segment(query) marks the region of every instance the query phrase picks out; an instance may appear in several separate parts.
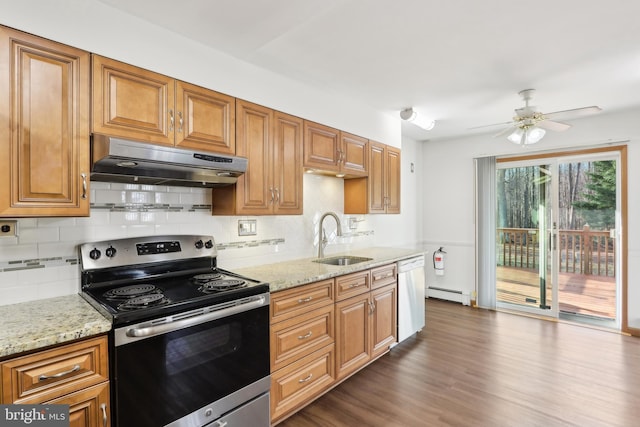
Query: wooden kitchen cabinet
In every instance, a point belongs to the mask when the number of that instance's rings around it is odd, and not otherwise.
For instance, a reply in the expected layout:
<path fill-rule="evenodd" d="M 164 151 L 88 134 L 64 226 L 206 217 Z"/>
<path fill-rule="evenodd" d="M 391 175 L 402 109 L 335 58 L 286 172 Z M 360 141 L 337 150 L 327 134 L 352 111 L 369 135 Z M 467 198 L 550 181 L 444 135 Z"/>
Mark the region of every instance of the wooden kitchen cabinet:
<path fill-rule="evenodd" d="M 369 141 L 369 173 L 367 178 L 360 178 L 345 180 L 344 187 L 344 208 L 345 214 L 365 214 L 382 213 L 393 214 L 400 213 L 401 178 L 401 153 L 399 149 L 383 144 Z"/>
<path fill-rule="evenodd" d="M 235 154 L 235 98 L 201 87 L 177 80 L 167 76 L 97 55 L 92 55 L 93 80 L 92 85 L 92 132 L 152 143 L 225 154 Z"/>
<path fill-rule="evenodd" d="M 272 293 L 270 305 L 271 320 L 270 331 L 271 377 L 271 422 L 276 423 L 324 393 L 334 382 L 334 341 L 335 332 L 334 323 L 334 278 L 310 284 Z"/>
<path fill-rule="evenodd" d="M 0 217 L 59 216 L 89 216 L 89 127 L 90 57 L 88 52 L 0 26 L 0 124 Z"/>
<path fill-rule="evenodd" d="M 369 155 L 368 150 L 368 140 L 364 138 L 323 125 L 305 120 L 304 125 L 304 167 L 323 173 L 348 177 L 356 177 L 367 176 Z"/>
<path fill-rule="evenodd" d="M 213 189 L 213 215 L 277 215 L 302 214 L 303 210 L 302 131 L 303 123 L 302 119 L 242 100 L 237 100 L 236 127 L 236 154 L 250 159 L 246 173 L 239 177 L 235 186 L 218 187 Z"/>
<path fill-rule="evenodd" d="M 0 375 L 1 383 L 0 404 L 39 404 L 46 403 L 70 405 L 70 416 L 71 426 L 86 427 L 110 425 L 108 354 L 107 336 L 102 336 L 64 345 L 0 362 Z"/>
<path fill-rule="evenodd" d="M 337 290 L 336 315 L 336 379 L 340 380 L 349 376 L 364 366 L 388 351 L 390 345 L 396 342 L 397 308 L 397 285 L 396 264 L 391 264 L 363 272 L 354 273 L 336 278 L 336 286 L 341 280 L 346 291 L 342 293 L 342 298 Z M 363 274 L 368 275 L 367 285 L 363 284 L 362 278 Z"/>

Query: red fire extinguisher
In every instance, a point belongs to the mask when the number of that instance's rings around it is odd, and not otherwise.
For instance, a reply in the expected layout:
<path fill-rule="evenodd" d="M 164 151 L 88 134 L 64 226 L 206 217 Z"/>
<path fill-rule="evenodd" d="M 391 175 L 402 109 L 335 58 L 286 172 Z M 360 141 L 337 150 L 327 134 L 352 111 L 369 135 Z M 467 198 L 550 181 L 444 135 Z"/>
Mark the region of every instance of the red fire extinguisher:
<path fill-rule="evenodd" d="M 446 254 L 443 247 L 441 247 L 433 253 L 433 264 L 436 276 L 443 276 L 444 274 L 444 254 Z"/>

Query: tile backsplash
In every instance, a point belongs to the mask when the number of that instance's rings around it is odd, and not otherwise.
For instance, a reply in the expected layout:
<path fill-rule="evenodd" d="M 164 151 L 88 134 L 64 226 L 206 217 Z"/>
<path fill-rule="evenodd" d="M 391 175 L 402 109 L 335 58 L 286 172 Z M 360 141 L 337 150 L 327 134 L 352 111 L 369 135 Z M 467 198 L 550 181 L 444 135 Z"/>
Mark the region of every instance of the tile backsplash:
<path fill-rule="evenodd" d="M 336 237 L 335 222 L 331 219 L 324 223 L 331 242 L 325 249 L 326 254 L 373 245 L 374 235 L 368 216 L 358 216 L 357 229 L 349 229 L 350 217 L 343 215 L 343 180 L 322 176 L 304 175 L 304 214 L 292 216 L 211 216 L 211 191 L 206 189 L 91 182 L 91 216 L 80 218 L 36 218 L 18 219 L 17 237 L 0 237 L 0 305 L 78 293 L 80 286 L 80 274 L 77 251 L 77 245 L 87 242 L 138 236 L 173 234 L 205 234 L 214 236 L 218 250 L 218 265 L 228 269 L 313 256 L 317 253 L 318 235 L 317 221 L 324 212 L 334 211 L 341 217 L 343 237 Z M 257 235 L 238 236 L 238 219 L 257 219 Z"/>

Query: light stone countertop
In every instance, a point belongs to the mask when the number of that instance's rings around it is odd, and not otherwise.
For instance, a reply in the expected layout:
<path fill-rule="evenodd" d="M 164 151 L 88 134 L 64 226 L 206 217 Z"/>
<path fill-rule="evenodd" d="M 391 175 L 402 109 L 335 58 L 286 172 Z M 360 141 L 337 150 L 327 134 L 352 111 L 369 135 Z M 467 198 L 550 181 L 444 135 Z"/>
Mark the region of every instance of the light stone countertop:
<path fill-rule="evenodd" d="M 0 358 L 42 348 L 104 333 L 111 329 L 111 322 L 103 316 L 79 295 L 71 295 L 9 305 L 0 306 Z"/>
<path fill-rule="evenodd" d="M 312 262 L 318 258 L 299 259 L 251 267 L 235 269 L 233 271 L 243 276 L 269 283 L 271 293 L 302 285 L 334 277 L 372 268 L 415 256 L 425 254 L 425 251 L 418 249 L 375 247 L 327 255 L 324 258 L 331 258 L 337 256 L 352 256 L 372 258 L 372 260 L 346 266 L 338 266 Z"/>

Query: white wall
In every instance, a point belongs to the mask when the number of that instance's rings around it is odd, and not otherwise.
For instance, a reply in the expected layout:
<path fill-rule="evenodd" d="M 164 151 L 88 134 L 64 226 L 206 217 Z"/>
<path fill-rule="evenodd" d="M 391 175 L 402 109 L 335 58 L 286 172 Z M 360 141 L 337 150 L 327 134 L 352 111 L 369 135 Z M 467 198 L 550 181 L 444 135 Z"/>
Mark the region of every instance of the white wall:
<path fill-rule="evenodd" d="M 474 218 L 474 158 L 489 155 L 533 154 L 537 150 L 548 151 L 599 145 L 621 141 L 628 141 L 628 248 L 628 306 L 629 326 L 640 328 L 640 227 L 637 219 L 640 215 L 640 193 L 636 188 L 640 178 L 640 124 L 639 118 L 640 110 L 605 114 L 573 121 L 571 130 L 561 133 L 548 132 L 541 142 L 531 147 L 523 148 L 513 145 L 504 138 L 493 138 L 491 134 L 445 141 L 421 143 L 424 166 L 424 187 L 421 192 L 424 232 L 421 240 L 430 251 L 444 245 L 447 252 L 445 277 L 436 277 L 430 264 L 427 269 L 428 281 L 440 287 L 471 292 L 475 291 Z"/>

